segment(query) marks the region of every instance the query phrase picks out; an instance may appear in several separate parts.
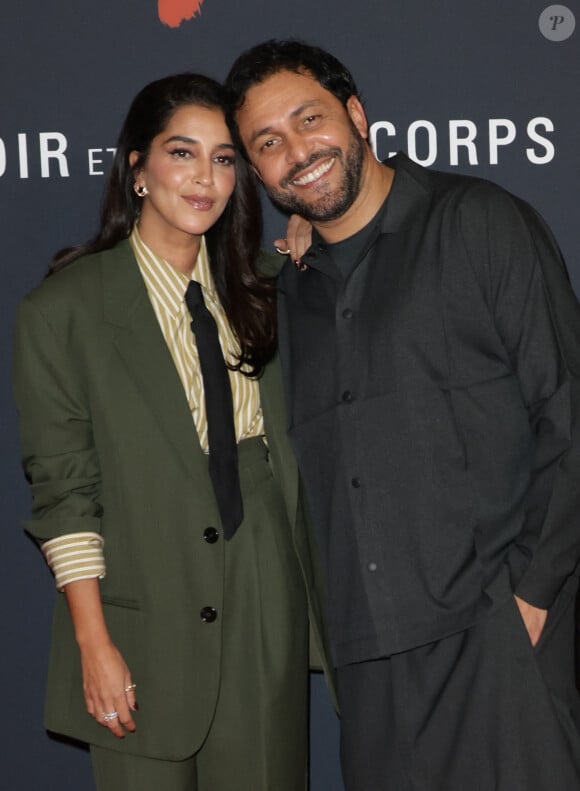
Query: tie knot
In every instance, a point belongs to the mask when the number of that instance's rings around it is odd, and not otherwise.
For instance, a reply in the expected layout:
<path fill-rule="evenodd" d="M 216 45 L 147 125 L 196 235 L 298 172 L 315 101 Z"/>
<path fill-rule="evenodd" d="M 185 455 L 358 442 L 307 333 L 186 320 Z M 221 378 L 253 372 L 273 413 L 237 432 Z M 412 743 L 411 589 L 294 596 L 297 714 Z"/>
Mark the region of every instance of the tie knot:
<path fill-rule="evenodd" d="M 191 280 L 188 285 L 185 295 L 185 302 L 191 314 L 199 307 L 205 305 L 204 301 L 201 286 L 198 282 Z"/>

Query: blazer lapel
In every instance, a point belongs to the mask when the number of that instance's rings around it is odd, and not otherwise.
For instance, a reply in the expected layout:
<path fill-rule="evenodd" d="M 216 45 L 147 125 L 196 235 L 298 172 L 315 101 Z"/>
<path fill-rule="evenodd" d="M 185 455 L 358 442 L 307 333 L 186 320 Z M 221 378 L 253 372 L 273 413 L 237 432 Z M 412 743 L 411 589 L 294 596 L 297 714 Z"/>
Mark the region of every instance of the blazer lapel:
<path fill-rule="evenodd" d="M 281 487 L 290 521 L 294 531 L 297 523 L 298 491 L 298 471 L 287 432 L 287 421 L 284 406 L 284 398 L 279 358 L 277 354 L 266 368 L 260 380 L 260 396 L 264 419 L 265 430 L 273 466 L 273 472 Z"/>
<path fill-rule="evenodd" d="M 129 242 L 125 241 L 103 256 L 102 263 L 104 310 L 104 322 L 112 327 L 114 344 L 130 377 L 134 380 L 140 394 L 148 404 L 152 414 L 180 458 L 188 475 L 207 473 L 207 465 L 192 418 L 182 384 L 162 334 Z"/>

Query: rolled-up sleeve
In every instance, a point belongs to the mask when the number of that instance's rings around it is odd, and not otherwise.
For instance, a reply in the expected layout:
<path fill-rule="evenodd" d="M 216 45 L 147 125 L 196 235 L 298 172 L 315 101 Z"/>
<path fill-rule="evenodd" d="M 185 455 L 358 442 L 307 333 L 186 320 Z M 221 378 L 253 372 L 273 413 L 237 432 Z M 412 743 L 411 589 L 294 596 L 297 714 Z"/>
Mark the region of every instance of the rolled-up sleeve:
<path fill-rule="evenodd" d="M 104 543 L 102 536 L 94 533 L 69 534 L 46 541 L 42 545 L 42 551 L 47 562 L 53 573 L 57 590 L 62 591 L 67 584 L 81 580 L 93 578 L 103 579 L 106 573 L 103 549 Z"/>
<path fill-rule="evenodd" d="M 67 534 L 86 533 L 101 534 L 100 474 L 98 460 L 94 444 L 87 386 L 82 374 L 82 361 L 74 355 L 74 328 L 68 324 L 65 315 L 56 322 L 50 321 L 35 302 L 34 293 L 20 304 L 15 326 L 13 365 L 13 381 L 15 398 L 19 415 L 23 467 L 32 491 L 32 518 L 25 522 L 25 529 L 39 544 Z"/>

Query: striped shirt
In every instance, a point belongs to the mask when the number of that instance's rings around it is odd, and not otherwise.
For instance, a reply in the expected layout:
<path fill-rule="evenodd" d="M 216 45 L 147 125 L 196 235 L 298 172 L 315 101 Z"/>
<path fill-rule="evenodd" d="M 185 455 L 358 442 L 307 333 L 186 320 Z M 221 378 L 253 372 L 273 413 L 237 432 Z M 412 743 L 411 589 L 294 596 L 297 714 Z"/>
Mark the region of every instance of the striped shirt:
<path fill-rule="evenodd" d="M 184 297 L 190 279 L 156 254 L 144 243 L 135 227 L 130 237 L 130 242 L 161 330 L 181 380 L 202 449 L 208 453 L 207 423 L 203 383 L 195 339 L 190 327 L 190 318 Z M 97 533 L 86 532 L 60 536 L 43 543 L 42 550 L 54 574 L 57 588 L 61 590 L 70 582 L 94 577 L 103 578 L 106 572 L 103 551 L 104 539 Z M 238 371 L 229 371 L 233 402 L 235 429 L 237 441 L 265 434 L 257 380 L 248 378 Z M 191 277 L 201 284 L 206 305 L 216 322 L 222 351 L 227 362 L 236 363 L 239 346 L 216 293 L 211 273 L 204 237 Z"/>
<path fill-rule="evenodd" d="M 162 332 L 181 380 L 203 450 L 208 453 L 207 423 L 203 384 L 195 339 L 190 327 L 191 318 L 185 302 L 184 297 L 190 278 L 151 251 L 142 240 L 136 227 L 130 238 L 148 293 Z M 235 429 L 237 441 L 264 434 L 263 421 L 259 398 L 258 380 L 248 378 L 238 371 L 229 371 L 232 392 Z M 202 238 L 199 254 L 191 277 L 201 285 L 205 303 L 215 320 L 224 357 L 228 363 L 236 364 L 239 345 L 220 303 L 213 283 L 204 239 Z"/>

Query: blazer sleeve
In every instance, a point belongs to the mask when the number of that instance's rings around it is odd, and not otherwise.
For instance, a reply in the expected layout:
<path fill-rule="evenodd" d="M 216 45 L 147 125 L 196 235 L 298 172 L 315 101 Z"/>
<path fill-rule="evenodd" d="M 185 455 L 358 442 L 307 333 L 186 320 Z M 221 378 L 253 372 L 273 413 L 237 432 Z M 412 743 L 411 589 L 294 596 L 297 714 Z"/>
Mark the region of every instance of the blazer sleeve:
<path fill-rule="evenodd" d="M 532 470 L 525 505 L 525 518 L 516 549 L 528 556 L 525 571 L 517 583 L 515 593 L 532 605 L 549 608 L 566 579 L 574 570 L 580 558 L 580 308 L 570 283 L 562 257 L 553 236 L 539 215 L 527 204 L 502 191 L 486 195 L 482 220 L 464 226 L 465 239 L 481 273 L 484 268 L 489 300 L 495 325 L 519 383 L 533 438 Z"/>
<path fill-rule="evenodd" d="M 94 446 L 88 394 L 80 372 L 81 360 L 73 361 L 71 332 L 66 330 L 66 321 L 59 322 L 60 327 L 55 327 L 42 309 L 42 302 L 31 295 L 20 304 L 15 325 L 13 363 L 13 386 L 19 417 L 23 467 L 32 490 L 32 518 L 25 523 L 25 530 L 40 543 L 61 535 L 80 532 L 101 533 L 100 475 L 97 454 Z"/>

